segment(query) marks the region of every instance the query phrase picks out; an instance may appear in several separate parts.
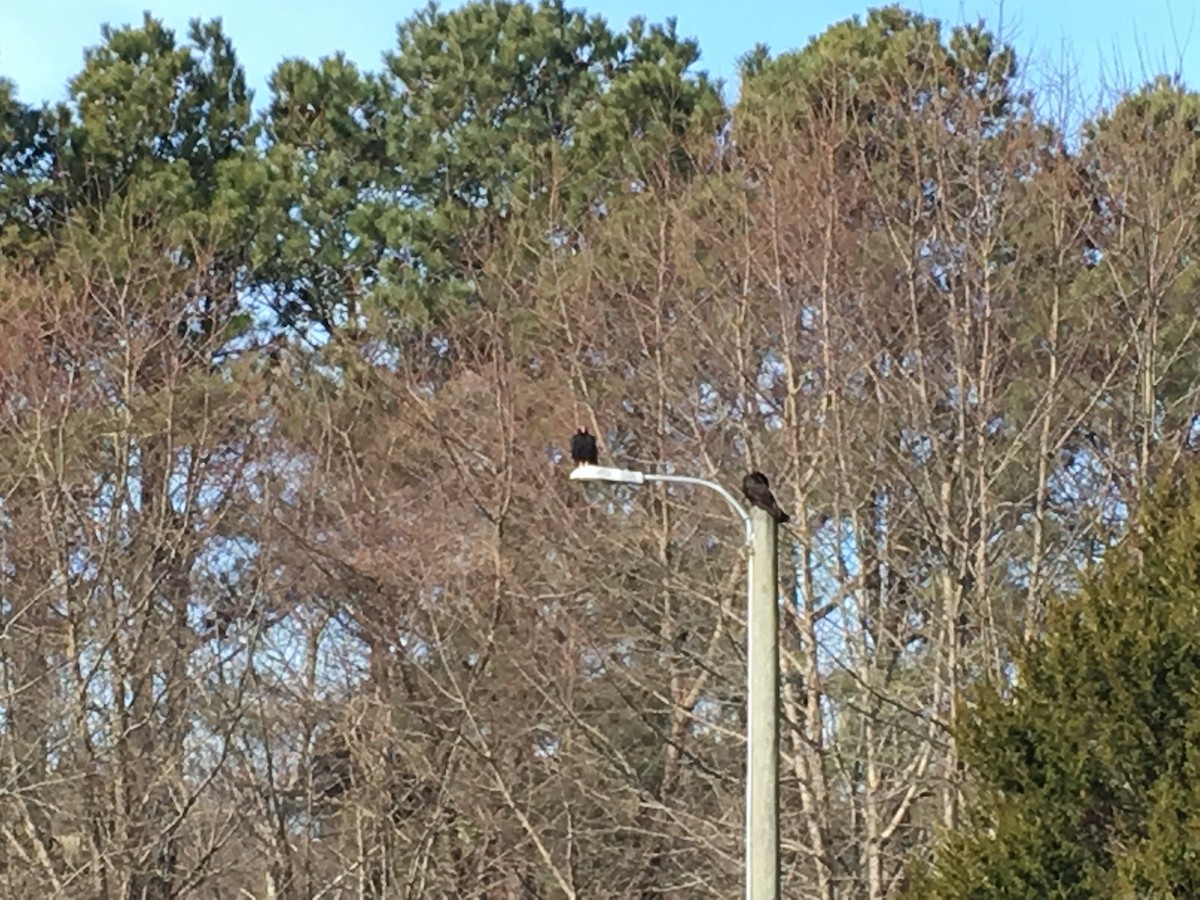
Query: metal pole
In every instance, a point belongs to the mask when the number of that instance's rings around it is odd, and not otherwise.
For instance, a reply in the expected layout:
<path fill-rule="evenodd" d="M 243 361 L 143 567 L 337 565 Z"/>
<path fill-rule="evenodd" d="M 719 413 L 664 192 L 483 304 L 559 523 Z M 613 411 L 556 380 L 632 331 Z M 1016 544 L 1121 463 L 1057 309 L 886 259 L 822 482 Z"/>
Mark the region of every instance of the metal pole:
<path fill-rule="evenodd" d="M 779 812 L 778 771 L 779 750 L 778 711 L 779 662 L 778 651 L 777 523 L 763 510 L 756 507 L 750 511 L 753 528 L 753 539 L 748 561 L 747 713 L 745 873 L 746 900 L 778 900 L 780 888 L 779 867 Z"/>
<path fill-rule="evenodd" d="M 748 553 L 747 592 L 748 649 L 747 686 L 747 733 L 745 807 L 745 900 L 778 900 L 780 888 L 778 763 L 779 757 L 778 715 L 779 664 L 778 653 L 777 523 L 765 511 L 754 507 L 749 515 L 728 490 L 717 483 L 687 476 L 661 475 L 628 470 L 585 465 L 572 470 L 571 479 L 636 484 L 648 482 L 673 482 L 707 487 L 718 492 L 743 522 Z"/>

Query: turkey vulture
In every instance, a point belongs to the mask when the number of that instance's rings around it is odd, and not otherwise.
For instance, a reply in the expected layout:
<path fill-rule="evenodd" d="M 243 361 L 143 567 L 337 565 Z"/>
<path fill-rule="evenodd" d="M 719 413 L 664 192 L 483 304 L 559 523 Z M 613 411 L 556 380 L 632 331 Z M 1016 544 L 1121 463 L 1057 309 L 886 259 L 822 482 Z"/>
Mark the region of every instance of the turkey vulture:
<path fill-rule="evenodd" d="M 769 487 L 769 482 L 766 476 L 760 472 L 754 471 L 744 477 L 742 486 L 744 496 L 751 504 L 768 512 L 777 523 L 782 524 L 787 522 L 790 518 L 778 505 Z"/>
<path fill-rule="evenodd" d="M 586 426 L 581 426 L 572 438 L 571 445 L 571 457 L 577 466 L 585 464 L 596 465 L 598 460 L 598 453 L 596 440 L 594 436 L 590 434 Z"/>

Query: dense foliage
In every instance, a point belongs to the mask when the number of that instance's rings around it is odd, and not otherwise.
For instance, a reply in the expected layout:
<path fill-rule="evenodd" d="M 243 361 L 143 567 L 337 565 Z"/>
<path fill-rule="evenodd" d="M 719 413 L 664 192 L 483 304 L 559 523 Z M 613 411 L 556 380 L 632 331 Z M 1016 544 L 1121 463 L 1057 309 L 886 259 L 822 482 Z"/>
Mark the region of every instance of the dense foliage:
<path fill-rule="evenodd" d="M 0 894 L 17 897 L 723 897 L 739 894 L 744 707 L 743 565 L 735 526 L 718 498 L 683 488 L 626 490 L 567 481 L 566 441 L 581 422 L 600 437 L 603 461 L 738 482 L 751 467 L 765 471 L 793 520 L 783 536 L 781 608 L 784 896 L 898 897 L 918 861 L 917 892 L 969 897 L 1193 892 L 1189 592 L 1194 590 L 1194 504 L 1154 506 L 1143 535 L 1123 544 L 1153 485 L 1192 464 L 1200 443 L 1200 95 L 1165 77 L 1132 88 L 1073 128 L 1045 116 L 1056 100 L 1020 74 L 1014 49 L 984 25 L 954 28 L 893 5 L 836 25 L 795 52 L 746 54 L 736 100 L 698 71 L 699 49 L 670 23 L 617 26 L 560 3 L 475 2 L 413 14 L 378 72 L 340 56 L 282 61 L 256 99 L 220 22 L 196 22 L 180 36 L 155 19 L 104 31 L 60 104 L 35 109 L 0 79 Z"/>
<path fill-rule="evenodd" d="M 1186 480 L 1164 484 L 1143 512 L 1136 533 L 1106 559 L 1105 570 L 1078 595 L 1053 609 L 1046 636 L 1031 643 L 1021 654 L 1021 679 L 1014 691 L 993 685 L 983 690 L 978 707 L 963 719 L 964 750 L 979 796 L 970 827 L 954 835 L 913 895 L 932 897 L 1187 897 L 1200 891 L 1196 833 L 1200 818 L 1196 750 L 1200 719 L 1200 483 L 1194 471 Z"/>

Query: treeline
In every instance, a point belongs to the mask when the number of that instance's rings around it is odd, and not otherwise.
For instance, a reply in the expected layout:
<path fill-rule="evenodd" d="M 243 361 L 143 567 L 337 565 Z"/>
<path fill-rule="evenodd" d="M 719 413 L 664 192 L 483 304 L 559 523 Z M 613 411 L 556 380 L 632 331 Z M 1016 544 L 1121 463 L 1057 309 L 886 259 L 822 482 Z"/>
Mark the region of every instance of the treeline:
<path fill-rule="evenodd" d="M 750 51 L 732 105 L 697 67 L 699 48 L 669 24 L 615 26 L 557 3 L 474 2 L 409 18 L 379 72 L 339 57 L 281 62 L 258 114 L 220 22 L 105 29 L 59 106 L 29 108 L 0 80 L 0 706 L 0 894 L 16 897 L 731 898 L 741 887 L 744 639 L 739 531 L 717 499 L 683 489 L 620 489 L 567 482 L 566 443 L 577 424 L 589 424 L 610 464 L 707 476 L 732 485 L 758 467 L 793 516 L 780 551 L 784 897 L 1067 896 L 1189 893 L 1191 798 L 1189 591 L 1196 589 L 1194 506 L 1145 498 L 1189 467 L 1200 443 L 1200 95 L 1165 77 L 1134 87 L 1073 130 L 1044 114 L 1057 101 L 1023 82 L 1014 50 L 985 25 L 951 28 L 900 7 L 871 10 L 782 55 Z"/>

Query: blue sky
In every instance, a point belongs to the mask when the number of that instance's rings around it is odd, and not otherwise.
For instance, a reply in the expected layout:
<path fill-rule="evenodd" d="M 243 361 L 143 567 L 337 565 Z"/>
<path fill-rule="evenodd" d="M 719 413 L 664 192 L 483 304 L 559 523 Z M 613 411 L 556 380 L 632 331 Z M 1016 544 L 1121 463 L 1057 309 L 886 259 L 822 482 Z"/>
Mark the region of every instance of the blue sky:
<path fill-rule="evenodd" d="M 101 23 L 139 23 L 145 8 L 181 33 L 190 17 L 222 18 L 260 102 L 266 97 L 266 78 L 280 60 L 291 55 L 314 59 L 341 49 L 364 69 L 379 69 L 382 54 L 395 45 L 395 25 L 418 7 L 375 0 L 142 0 L 133 3 L 116 0 L 12 0 L 0 4 L 0 75 L 16 82 L 20 99 L 35 103 L 63 98 L 67 80 L 80 68 L 84 48 L 99 43 Z M 1103 85 L 1136 83 L 1152 72 L 1180 73 L 1191 88 L 1200 88 L 1200 12 L 1197 0 L 988 0 L 914 0 L 906 5 L 951 25 L 983 18 L 1008 37 L 1040 73 L 1061 72 L 1067 64 L 1087 95 L 1075 101 L 1089 107 Z M 796 0 L 670 0 L 597 0 L 591 3 L 572 2 L 621 26 L 638 13 L 655 23 L 675 15 L 681 34 L 698 38 L 703 55 L 700 67 L 731 83 L 735 80 L 737 58 L 760 40 L 775 53 L 800 47 L 832 24 L 881 3 L 829 0 L 819 3 Z"/>

